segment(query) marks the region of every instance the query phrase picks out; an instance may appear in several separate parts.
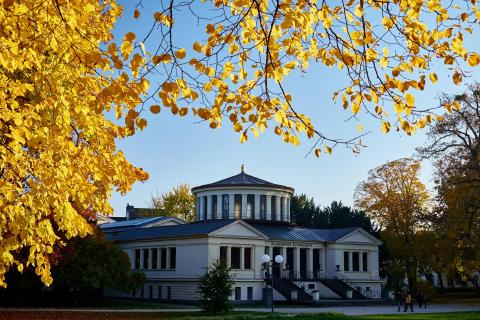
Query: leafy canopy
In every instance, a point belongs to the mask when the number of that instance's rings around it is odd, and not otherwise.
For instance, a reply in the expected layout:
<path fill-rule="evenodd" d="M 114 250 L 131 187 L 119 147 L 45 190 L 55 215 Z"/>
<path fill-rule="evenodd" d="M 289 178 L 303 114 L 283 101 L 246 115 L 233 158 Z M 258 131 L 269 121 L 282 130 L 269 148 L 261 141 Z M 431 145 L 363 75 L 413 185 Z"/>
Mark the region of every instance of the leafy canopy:
<path fill-rule="evenodd" d="M 396 125 L 409 135 L 434 120 L 433 114 L 416 109 L 415 94 L 438 80 L 438 75 L 427 70 L 435 60 L 442 61 L 450 71 L 455 84 L 461 83 L 466 68 L 480 64 L 480 56 L 464 47 L 464 39 L 475 27 L 480 17 L 476 0 L 457 4 L 436 0 L 429 1 L 395 0 L 390 1 L 354 0 L 336 2 L 243 0 L 215 0 L 211 2 L 188 2 L 161 1 L 154 15 L 142 16 L 140 3 L 133 16 L 152 26 L 144 36 L 127 31 L 120 44 L 113 41 L 112 30 L 123 9 L 113 0 L 17 0 L 0 0 L 0 244 L 0 285 L 5 286 L 4 273 L 14 266 L 21 272 L 25 266 L 33 266 L 45 284 L 52 284 L 50 254 L 64 245 L 66 239 L 92 232 L 85 219 L 97 212 L 110 213 L 111 209 L 107 201 L 112 190 L 126 193 L 134 182 L 147 179 L 146 173 L 130 164 L 116 148 L 116 142 L 146 127 L 145 110 L 158 114 L 162 107 L 181 117 L 190 112 L 216 129 L 229 120 L 243 143 L 251 134 L 257 136 L 269 127 L 286 142 L 297 145 L 303 133 L 309 138 L 316 137 L 328 154 L 340 142 L 357 152 L 362 145 L 361 139 L 328 138 L 303 114 L 299 113 L 282 82 L 294 71 L 305 71 L 312 62 L 342 69 L 352 81 L 333 95 L 355 115 L 363 111 L 378 119 L 384 132 Z M 205 33 L 194 38 L 190 47 L 178 47 L 174 38 L 175 14 L 183 10 L 205 27 Z M 207 20 L 198 14 L 197 7 L 211 10 Z M 110 121 L 106 114 L 115 114 L 116 120 Z M 320 156 L 321 148 L 314 147 L 314 154 Z M 151 77 L 158 77 L 149 91 Z"/>
<path fill-rule="evenodd" d="M 191 192 L 190 186 L 187 184 L 180 184 L 169 191 L 160 195 L 153 196 L 151 200 L 152 206 L 153 208 L 158 209 L 158 215 L 174 216 L 187 221 L 194 221 L 195 217 L 195 198 Z"/>

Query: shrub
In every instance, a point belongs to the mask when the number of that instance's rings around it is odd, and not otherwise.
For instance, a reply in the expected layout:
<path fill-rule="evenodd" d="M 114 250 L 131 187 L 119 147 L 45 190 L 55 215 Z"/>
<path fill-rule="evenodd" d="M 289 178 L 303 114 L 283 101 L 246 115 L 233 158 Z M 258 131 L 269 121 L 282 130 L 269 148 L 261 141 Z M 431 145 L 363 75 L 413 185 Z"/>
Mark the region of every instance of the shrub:
<path fill-rule="evenodd" d="M 201 294 L 201 307 L 204 312 L 213 313 L 225 312 L 232 309 L 232 305 L 229 299 L 232 293 L 232 287 L 234 282 L 233 277 L 230 272 L 230 268 L 227 268 L 224 263 L 223 263 L 218 260 L 213 262 L 201 278 L 199 287 Z"/>

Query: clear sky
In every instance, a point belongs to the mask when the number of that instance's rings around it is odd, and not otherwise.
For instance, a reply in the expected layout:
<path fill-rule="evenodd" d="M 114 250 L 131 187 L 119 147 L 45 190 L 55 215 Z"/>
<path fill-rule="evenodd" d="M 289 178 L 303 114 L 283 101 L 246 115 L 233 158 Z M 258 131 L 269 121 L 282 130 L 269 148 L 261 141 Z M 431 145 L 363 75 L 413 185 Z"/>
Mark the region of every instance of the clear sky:
<path fill-rule="evenodd" d="M 363 139 L 367 145 L 358 156 L 341 146 L 336 148 L 332 155 L 323 154 L 319 159 L 312 155 L 305 157 L 314 142 L 303 137 L 300 147 L 285 144 L 274 134 L 268 131 L 255 140 L 252 135 L 247 143 L 241 144 L 237 133 L 233 131 L 228 120 L 221 129 L 210 130 L 207 123 L 198 123 L 198 119 L 191 116 L 183 118 L 171 115 L 167 108 L 158 115 L 147 114 L 148 125 L 145 130 L 119 142 L 118 148 L 122 150 L 130 162 L 144 169 L 151 175 L 147 182 L 134 184 L 132 191 L 125 196 L 114 193 L 110 200 L 116 216 L 124 216 L 126 203 L 139 207 L 149 206 L 151 196 L 156 193 L 162 193 L 181 183 L 188 183 L 192 186 L 213 182 L 239 173 L 241 164 L 245 164 L 247 173 L 269 181 L 294 187 L 297 193 L 304 193 L 323 206 L 335 200 L 352 206 L 354 187 L 366 178 L 369 170 L 388 161 L 413 155 L 416 148 L 425 142 L 425 132 L 421 130 L 411 138 L 402 133 L 393 131 L 385 135 L 380 132 L 380 123 L 365 116 L 359 116 L 365 131 L 373 131 Z M 346 77 L 342 71 L 313 65 L 306 74 L 296 74 L 287 80 L 286 87 L 293 97 L 293 103 L 298 110 L 309 115 L 318 129 L 331 137 L 347 138 L 357 135 L 357 120 L 345 121 L 351 114 L 343 110 L 340 104 L 334 104 L 331 99 L 332 92 L 345 84 Z M 440 92 L 461 93 L 462 87 L 455 86 L 443 72 L 436 70 L 440 77 L 438 84 L 427 89 L 425 93 L 416 96 L 416 105 L 433 106 L 439 104 L 435 98 Z M 127 30 L 140 33 L 146 28 L 141 22 L 130 19 L 135 1 L 119 1 L 125 8 L 124 19 L 120 20 L 116 33 L 120 38 Z M 182 41 L 193 43 L 195 34 L 202 34 L 195 25 L 178 26 L 176 36 Z M 430 187 L 432 169 L 430 163 L 424 163 L 421 179 Z M 144 1 L 143 15 L 153 14 L 148 7 L 153 1 Z"/>

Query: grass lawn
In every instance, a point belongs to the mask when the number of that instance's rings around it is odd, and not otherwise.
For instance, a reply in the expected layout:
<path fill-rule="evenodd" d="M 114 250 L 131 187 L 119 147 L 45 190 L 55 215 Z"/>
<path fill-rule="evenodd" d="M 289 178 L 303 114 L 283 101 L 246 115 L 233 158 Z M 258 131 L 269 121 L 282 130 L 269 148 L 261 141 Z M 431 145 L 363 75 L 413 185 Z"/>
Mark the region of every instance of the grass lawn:
<path fill-rule="evenodd" d="M 188 313 L 184 312 L 174 313 L 133 313 L 119 312 L 117 313 L 107 312 L 27 312 L 4 311 L 0 313 L 0 320 L 28 320 L 32 319 L 45 320 L 55 319 L 63 320 L 153 320 L 174 319 L 175 320 L 259 320 L 263 319 L 282 320 L 312 320 L 316 319 L 323 320 L 421 320 L 480 320 L 480 312 L 468 312 L 433 314 L 408 314 L 394 315 L 372 316 L 346 316 L 338 314 L 321 314 L 299 315 L 289 315 L 249 312 L 236 312 L 226 315 L 206 315 L 199 313 Z"/>

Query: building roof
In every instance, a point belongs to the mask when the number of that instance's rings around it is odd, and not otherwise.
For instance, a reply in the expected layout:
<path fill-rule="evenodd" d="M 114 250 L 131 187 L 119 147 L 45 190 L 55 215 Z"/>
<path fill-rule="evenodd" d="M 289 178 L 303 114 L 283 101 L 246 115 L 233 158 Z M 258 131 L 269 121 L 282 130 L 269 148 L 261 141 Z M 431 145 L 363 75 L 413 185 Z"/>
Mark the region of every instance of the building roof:
<path fill-rule="evenodd" d="M 107 234 L 107 239 L 114 241 L 124 241 L 145 240 L 149 240 L 167 238 L 178 238 L 200 236 L 205 236 L 212 232 L 221 228 L 233 222 L 233 220 L 215 220 L 211 221 L 203 221 L 178 225 L 143 228 L 139 228 L 128 230 L 121 232 L 111 232 Z"/>
<path fill-rule="evenodd" d="M 134 219 L 116 222 L 105 223 L 98 226 L 105 232 L 109 232 L 122 231 L 135 228 L 140 228 L 172 217 L 163 216 L 155 217 L 138 219 Z"/>
<path fill-rule="evenodd" d="M 245 173 L 243 170 L 241 173 L 212 183 L 199 186 L 192 188 L 192 192 L 195 192 L 201 189 L 207 188 L 226 187 L 233 187 L 231 186 L 240 187 L 245 186 L 252 187 L 250 186 L 262 187 L 277 188 L 284 189 L 293 193 L 294 189 L 293 188 L 286 186 L 273 183 L 253 176 Z"/>
<path fill-rule="evenodd" d="M 142 228 L 134 228 L 127 230 L 119 230 L 107 231 L 107 238 L 113 241 L 135 241 L 172 238 L 177 238 L 205 236 L 219 229 L 238 220 L 210 220 L 179 225 Z M 271 240 L 300 241 L 318 241 L 323 242 L 336 241 L 359 228 L 324 229 L 302 228 L 280 225 L 271 225 L 255 223 L 248 223 L 250 226 L 264 234 Z"/>
<path fill-rule="evenodd" d="M 333 229 L 325 229 L 305 228 L 289 226 L 250 223 L 254 228 L 268 236 L 272 240 L 299 241 L 335 241 L 358 229 L 357 227 Z"/>

